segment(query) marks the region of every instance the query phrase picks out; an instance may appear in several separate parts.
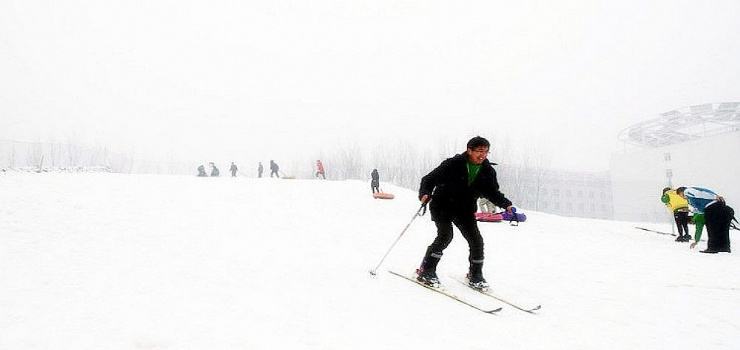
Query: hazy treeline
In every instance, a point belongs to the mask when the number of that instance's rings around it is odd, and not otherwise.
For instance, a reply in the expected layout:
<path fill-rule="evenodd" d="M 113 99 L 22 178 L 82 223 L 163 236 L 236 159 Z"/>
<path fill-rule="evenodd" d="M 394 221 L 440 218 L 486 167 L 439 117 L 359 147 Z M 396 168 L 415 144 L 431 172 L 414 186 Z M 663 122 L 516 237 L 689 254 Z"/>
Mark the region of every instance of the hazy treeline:
<path fill-rule="evenodd" d="M 132 155 L 112 152 L 106 146 L 86 147 L 74 143 L 46 142 L 30 142 L 10 140 L 0 140 L 0 168 L 72 169 L 83 168 L 105 168 L 112 172 L 119 173 L 148 173 L 171 174 L 187 174 L 193 172 L 192 166 L 183 163 L 168 161 L 140 159 Z"/>

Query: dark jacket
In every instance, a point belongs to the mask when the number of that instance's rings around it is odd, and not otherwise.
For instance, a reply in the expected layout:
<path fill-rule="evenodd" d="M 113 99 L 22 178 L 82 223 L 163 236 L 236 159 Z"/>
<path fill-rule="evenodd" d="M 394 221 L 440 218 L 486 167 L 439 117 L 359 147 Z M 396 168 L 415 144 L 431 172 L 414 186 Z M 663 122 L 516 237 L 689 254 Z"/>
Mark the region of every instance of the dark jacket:
<path fill-rule="evenodd" d="M 467 155 L 462 153 L 446 160 L 428 174 L 422 178 L 419 193 L 419 198 L 426 194 L 433 196 L 430 205 L 430 211 L 432 215 L 432 220 L 436 221 L 440 219 L 451 220 L 458 217 L 473 216 L 477 208 L 476 202 L 479 197 L 484 197 L 500 207 L 505 208 L 512 204 L 499 189 L 495 170 L 487 159 L 483 162 L 476 178 L 470 186 L 468 184 Z"/>

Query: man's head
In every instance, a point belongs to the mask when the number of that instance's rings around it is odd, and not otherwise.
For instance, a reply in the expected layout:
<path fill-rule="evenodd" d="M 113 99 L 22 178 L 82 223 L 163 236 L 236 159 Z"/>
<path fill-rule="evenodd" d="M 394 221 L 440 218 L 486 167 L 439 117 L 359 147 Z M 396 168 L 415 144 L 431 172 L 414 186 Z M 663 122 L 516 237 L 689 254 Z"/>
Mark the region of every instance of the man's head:
<path fill-rule="evenodd" d="M 664 194 L 668 191 L 671 190 L 671 187 L 665 187 L 664 189 L 663 187 L 662 194 Z"/>
<path fill-rule="evenodd" d="M 467 144 L 467 151 L 468 161 L 475 164 L 481 164 L 486 159 L 489 152 L 490 145 L 489 141 L 482 137 L 476 136 L 469 140 Z"/>
<path fill-rule="evenodd" d="M 679 187 L 676 189 L 676 193 L 680 196 L 684 198 L 685 198 L 685 196 L 684 192 L 686 188 L 687 187 Z"/>

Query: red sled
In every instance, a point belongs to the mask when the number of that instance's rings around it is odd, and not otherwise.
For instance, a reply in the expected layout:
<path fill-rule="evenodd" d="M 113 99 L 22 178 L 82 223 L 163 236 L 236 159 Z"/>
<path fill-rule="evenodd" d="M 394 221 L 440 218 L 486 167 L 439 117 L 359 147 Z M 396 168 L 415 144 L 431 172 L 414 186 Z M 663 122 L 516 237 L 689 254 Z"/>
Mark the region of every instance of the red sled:
<path fill-rule="evenodd" d="M 377 193 L 373 193 L 373 198 L 378 199 L 394 199 L 394 195 L 390 193 L 386 193 L 378 192 Z"/>
<path fill-rule="evenodd" d="M 494 213 L 478 212 L 474 214 L 477 221 L 486 222 L 499 222 L 503 220 L 503 215 L 500 213 Z"/>

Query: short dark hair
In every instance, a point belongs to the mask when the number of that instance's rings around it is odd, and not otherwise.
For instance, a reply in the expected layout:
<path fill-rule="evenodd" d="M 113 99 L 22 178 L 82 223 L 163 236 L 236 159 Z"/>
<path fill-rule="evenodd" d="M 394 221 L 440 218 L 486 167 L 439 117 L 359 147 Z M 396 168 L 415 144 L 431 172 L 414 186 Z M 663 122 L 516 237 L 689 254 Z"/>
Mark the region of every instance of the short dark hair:
<path fill-rule="evenodd" d="M 676 193 L 680 194 L 684 192 L 686 188 L 687 187 L 679 187 L 676 189 Z"/>
<path fill-rule="evenodd" d="M 671 190 L 671 187 L 665 187 L 666 188 L 663 188 L 662 192 L 664 195 L 667 191 Z"/>
<path fill-rule="evenodd" d="M 467 148 L 470 149 L 474 149 L 480 147 L 485 147 L 490 148 L 490 144 L 488 140 L 482 137 L 478 136 L 477 136 L 470 139 L 467 144 Z"/>

